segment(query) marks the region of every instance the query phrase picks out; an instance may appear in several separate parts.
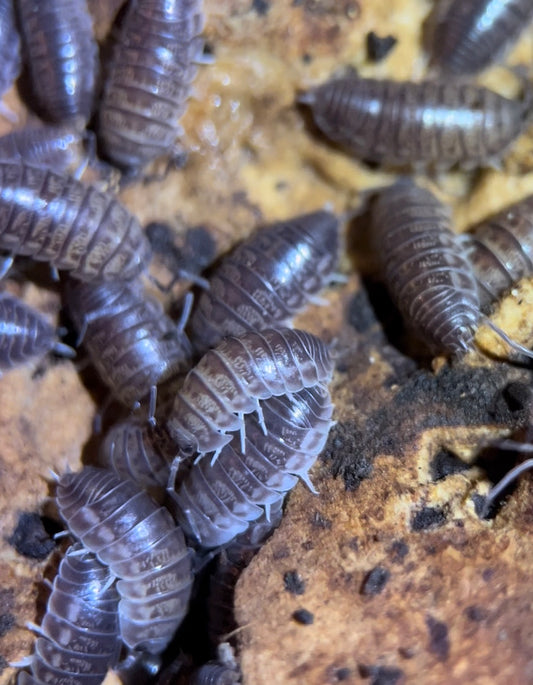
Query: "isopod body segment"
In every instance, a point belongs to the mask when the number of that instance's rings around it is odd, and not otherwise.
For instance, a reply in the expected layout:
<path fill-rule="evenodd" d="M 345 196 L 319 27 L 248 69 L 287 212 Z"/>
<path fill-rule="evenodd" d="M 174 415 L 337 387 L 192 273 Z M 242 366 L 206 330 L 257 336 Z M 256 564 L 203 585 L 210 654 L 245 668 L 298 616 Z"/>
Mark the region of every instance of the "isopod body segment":
<path fill-rule="evenodd" d="M 131 481 L 122 481 L 110 471 L 94 467 L 85 467 L 80 472 L 64 474 L 58 481 L 56 494 L 58 510 L 72 535 L 76 537 L 104 563 L 118 579 L 117 589 L 121 598 L 118 609 L 121 640 L 131 649 L 158 655 L 168 645 L 186 613 L 192 584 L 191 560 L 181 529 L 177 527 L 168 511 L 155 503 L 149 496 Z"/>
<path fill-rule="evenodd" d="M 20 44 L 20 37 L 16 25 L 14 4 L 13 0 L 0 0 L 0 63 L 1 67 L 0 74 L 0 98 L 10 88 L 18 75 L 21 67 Z"/>

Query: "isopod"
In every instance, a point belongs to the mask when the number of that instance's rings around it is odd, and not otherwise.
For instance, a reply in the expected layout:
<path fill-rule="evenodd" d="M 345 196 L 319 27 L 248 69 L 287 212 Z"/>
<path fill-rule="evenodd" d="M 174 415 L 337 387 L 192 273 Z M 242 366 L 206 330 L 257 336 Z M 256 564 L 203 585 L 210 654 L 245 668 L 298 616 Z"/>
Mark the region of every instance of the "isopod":
<path fill-rule="evenodd" d="M 330 81 L 301 96 L 301 102 L 310 106 L 316 124 L 330 139 L 344 147 L 360 159 L 393 165 L 433 165 L 446 168 L 458 163 L 467 166 L 485 165 L 500 157 L 513 140 L 522 132 L 528 108 L 525 102 L 505 98 L 487 89 L 470 84 L 439 81 L 408 82 L 368 79 L 353 76 Z"/>
<path fill-rule="evenodd" d="M 241 533 L 266 510 L 268 519 L 269 506 L 279 501 L 296 483 L 299 477 L 309 483 L 308 472 L 325 445 L 331 424 L 332 404 L 327 387 L 319 383 L 313 387 L 304 389 L 292 394 L 269 398 L 262 403 L 264 426 L 260 425 L 256 414 L 245 415 L 245 449 L 239 449 L 239 435 L 222 449 L 215 463 L 211 464 L 205 459 L 194 465 L 179 487 L 175 496 L 177 507 L 176 516 L 185 533 L 202 547 L 216 547 L 227 543 Z"/>
<path fill-rule="evenodd" d="M 0 75 L 0 99 L 4 94 L 10 88 L 18 75 L 21 67 L 20 44 L 20 37 L 16 27 L 14 5 L 13 0 L 0 0 L 0 62 L 1 66 Z M 0 112 L 10 120 L 14 118 L 12 114 L 3 103 L 0 103 Z"/>
<path fill-rule="evenodd" d="M 63 474 L 58 481 L 56 497 L 59 512 L 71 533 L 119 578 L 117 589 L 121 598 L 118 609 L 121 640 L 131 649 L 158 654 L 166 648 L 186 613 L 193 580 L 190 555 L 180 528 L 176 526 L 169 512 L 155 503 L 146 492 L 130 481 L 122 481 L 110 471 L 94 467 L 84 467 L 80 472 Z"/>
<path fill-rule="evenodd" d="M 4 292 L 0 294 L 0 369 L 9 369 L 24 363 L 30 359 L 41 356 L 51 351 L 64 356 L 70 357 L 74 356 L 74 351 L 68 346 L 58 341 L 55 328 L 51 325 L 37 312 L 16 297 Z"/>
<path fill-rule="evenodd" d="M 46 611 L 40 627 L 32 626 L 40 636 L 36 641 L 34 655 L 22 663 L 30 667 L 31 675 L 21 671 L 17 681 L 19 685 L 43 685 L 51 683 L 83 683 L 87 685 L 99 685 L 103 680 L 108 669 L 116 665 L 121 649 L 118 615 L 119 597 L 113 575 L 108 567 L 104 565 L 90 552 L 75 544 L 69 548 L 59 567 L 48 602 Z"/>
<path fill-rule="evenodd" d="M 231 432 L 240 430 L 242 446 L 244 450 L 244 415 L 256 411 L 264 429 L 260 401 L 274 396 L 291 394 L 320 383 L 328 383 L 332 376 L 333 364 L 326 344 L 310 333 L 293 329 L 280 328 L 246 333 L 239 337 L 227 337 L 214 349 L 208 351 L 187 375 L 180 390 L 177 394 L 166 425 L 170 435 L 175 441 L 182 457 L 191 457 L 196 451 L 201 456 L 208 452 L 214 451 L 213 459 L 232 438 Z"/>
<path fill-rule="evenodd" d="M 104 154 L 117 166 L 128 169 L 138 168 L 162 155 L 168 154 L 180 132 L 179 121 L 185 110 L 197 68 L 193 63 L 201 58 L 204 43 L 200 37 L 204 22 L 200 0 L 131 0 L 119 31 L 109 67 L 99 112 L 99 137 Z"/>
<path fill-rule="evenodd" d="M 224 257 L 209 279 L 210 287 L 201 294 L 191 320 L 191 337 L 196 349 L 202 352 L 217 345 L 224 336 L 231 335 L 238 336 L 250 330 L 258 330 L 287 324 L 296 313 L 305 307 L 332 278 L 338 261 L 339 243 L 339 224 L 335 215 L 325 211 L 317 211 L 260 229 L 250 238 L 237 246 L 228 257 Z"/>
<path fill-rule="evenodd" d="M 24 164 L 0 161 L 0 248 L 16 255 L 28 256 L 37 261 L 47 261 L 55 268 L 69 271 L 74 277 L 85 281 L 131 279 L 137 276 L 147 268 L 151 256 L 150 245 L 137 219 L 111 195 L 84 184 L 71 177 L 60 175 L 48 169 L 35 167 Z"/>
<path fill-rule="evenodd" d="M 55 0 L 51 2 L 40 2 L 33 0 L 17 0 L 22 37 L 22 46 L 27 58 L 33 96 L 36 100 L 39 112 L 47 120 L 59 123 L 70 121 L 83 129 L 91 114 L 96 84 L 98 50 L 93 35 L 91 16 L 88 11 L 86 0 Z"/>
<path fill-rule="evenodd" d="M 432 351 L 459 354 L 471 348 L 480 315 L 480 306 L 476 282 L 473 270 L 450 226 L 450 211 L 429 192 L 408 181 L 402 181 L 386 189 L 379 195 L 373 209 L 373 242 L 382 267 L 383 277 L 393 299 L 406 321 Z"/>
<path fill-rule="evenodd" d="M 192 352 L 189 340 L 179 325 L 166 316 L 159 302 L 147 296 L 140 281 L 135 280 L 130 282 L 111 282 L 95 284 L 71 281 L 67 285 L 65 296 L 68 311 L 88 353 L 101 378 L 110 388 L 114 396 L 126 405 L 131 406 L 151 393 L 153 395 L 158 384 L 170 377 L 186 370 L 190 367 Z"/>
<path fill-rule="evenodd" d="M 432 61 L 443 71 L 458 75 L 475 73 L 485 68 L 497 59 L 533 19 L 533 3 L 529 0 L 471 0 L 467 3 L 463 0 L 453 0 L 446 4 L 446 13 L 438 12 L 435 28 L 431 35 Z"/>
<path fill-rule="evenodd" d="M 533 194 L 478 224 L 460 237 L 468 259 L 472 265 L 478 284 L 481 306 L 485 310 L 507 292 L 520 280 L 533 274 Z"/>

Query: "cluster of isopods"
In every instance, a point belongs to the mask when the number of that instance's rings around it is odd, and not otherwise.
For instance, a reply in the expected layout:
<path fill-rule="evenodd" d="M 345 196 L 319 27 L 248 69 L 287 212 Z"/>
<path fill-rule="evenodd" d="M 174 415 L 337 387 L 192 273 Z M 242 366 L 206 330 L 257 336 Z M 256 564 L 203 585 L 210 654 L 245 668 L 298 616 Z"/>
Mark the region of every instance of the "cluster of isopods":
<path fill-rule="evenodd" d="M 142 284 L 151 260 L 150 245 L 140 224 L 113 195 L 79 180 L 85 164 L 100 164 L 86 145 L 95 139 L 99 154 L 123 172 L 135 173 L 174 148 L 197 63 L 201 63 L 203 17 L 199 0 L 129 0 L 116 33 L 97 113 L 98 53 L 85 0 L 0 0 L 0 49 L 5 52 L 1 94 L 20 72 L 18 34 L 38 112 L 48 123 L 0 138 L 0 247 L 6 254 L 2 267 L 7 273 L 15 256 L 28 256 L 64 273 L 64 302 L 81 343 L 112 396 L 129 409 L 147 408 L 111 427 L 101 444 L 101 464 L 57 477 L 57 508 L 76 544 L 68 550 L 55 579 L 35 650 L 19 683 L 99 683 L 127 649 L 129 661 L 155 664 L 172 640 L 187 612 L 198 560 L 223 548 L 222 573 L 240 564 L 244 554 L 260 545 L 281 517 L 284 496 L 301 479 L 313 488 L 307 473 L 326 443 L 333 407 L 328 389 L 334 366 L 326 344 L 309 333 L 286 326 L 334 278 L 339 249 L 339 219 L 325 210 L 262 228 L 218 264 L 193 309 L 187 297 L 180 322 L 173 321 Z M 533 202 L 531 197 L 457 239 L 450 227 L 450 212 L 427 191 L 404 179 L 379 195 L 372 210 L 375 241 L 385 281 L 406 321 L 433 351 L 457 355 L 471 348 L 482 311 L 521 277 L 533 274 Z M 529 101 L 510 100 L 473 84 L 438 81 L 399 83 L 351 76 L 322 85 L 302 96 L 324 134 L 361 158 L 387 165 L 480 166 L 499 158 L 528 123 Z M 495 10 L 492 3 L 455 1 L 436 23 L 434 63 L 450 73 L 475 72 L 487 65 L 533 15 L 531 2 L 511 0 Z M 15 297 L 0 296 L 0 361 L 4 369 L 50 350 L 71 356 L 50 325 Z M 229 667 L 209 663 L 195 682 L 228 682 Z M 215 615 L 228 599 L 213 602 L 213 632 L 219 639 L 225 619 Z M 228 583 L 215 577 L 212 594 Z M 94 120 L 95 135 L 85 129 Z"/>

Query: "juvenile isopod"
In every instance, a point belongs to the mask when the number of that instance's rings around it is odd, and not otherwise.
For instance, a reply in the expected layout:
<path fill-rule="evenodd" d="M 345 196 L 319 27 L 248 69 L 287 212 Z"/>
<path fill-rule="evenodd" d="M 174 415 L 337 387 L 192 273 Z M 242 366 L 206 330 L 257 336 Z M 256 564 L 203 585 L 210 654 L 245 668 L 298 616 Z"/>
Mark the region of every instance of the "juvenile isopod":
<path fill-rule="evenodd" d="M 20 37 L 16 26 L 14 4 L 13 0 L 0 0 L 0 99 L 12 85 L 19 73 L 21 67 L 20 44 Z M 0 114 L 11 120 L 14 118 L 13 113 L 2 103 L 0 103 Z"/>
<path fill-rule="evenodd" d="M 481 306 L 485 310 L 513 287 L 520 279 L 533 275 L 533 195 L 506 208 L 478 224 L 460 237 L 468 259 L 472 265 L 478 284 Z"/>
<path fill-rule="evenodd" d="M 330 139 L 344 147 L 360 159 L 393 165 L 431 165 L 446 168 L 458 163 L 467 167 L 485 165 L 500 157 L 513 140 L 522 132 L 528 111 L 527 103 L 505 98 L 487 89 L 470 84 L 440 81 L 408 82 L 368 79 L 352 76 L 327 82 L 303 95 L 301 101 L 310 106 L 316 124 Z"/>
<path fill-rule="evenodd" d="M 111 195 L 84 184 L 71 177 L 60 175 L 48 169 L 35 167 L 24 164 L 0 161 L 0 248 L 14 255 L 28 256 L 37 261 L 47 261 L 55 268 L 68 271 L 76 278 L 86 281 L 132 279 L 147 269 L 151 254 L 149 243 L 137 219 Z"/>
<path fill-rule="evenodd" d="M 58 480 L 56 497 L 59 512 L 71 533 L 119 578 L 117 589 L 121 598 L 118 609 L 121 640 L 131 649 L 158 654 L 166 648 L 186 613 L 193 580 L 190 555 L 180 528 L 176 526 L 169 512 L 155 503 L 149 496 L 131 481 L 122 481 L 110 471 L 94 467 L 86 467 L 77 473 L 66 473 Z"/>
<path fill-rule="evenodd" d="M 443 71 L 458 75 L 475 73 L 483 69 L 496 60 L 530 23 L 533 17 L 533 3 L 529 0 L 452 0 L 444 3 L 446 12 L 437 10 L 438 15 L 435 19 L 435 29 L 431 33 L 431 47 L 432 61 Z"/>
<path fill-rule="evenodd" d="M 243 450 L 245 433 L 244 415 L 254 411 L 258 413 L 260 425 L 264 426 L 260 401 L 274 396 L 291 394 L 330 380 L 333 372 L 333 363 L 326 344 L 311 334 L 300 330 L 280 328 L 246 333 L 239 337 L 228 337 L 214 349 L 207 352 L 200 361 L 187 375 L 180 390 L 177 394 L 166 425 L 170 435 L 175 441 L 182 457 L 192 456 L 196 451 L 201 456 L 208 452 L 214 451 L 213 459 L 232 438 L 231 432 L 240 431 Z"/>
<path fill-rule="evenodd" d="M 159 302 L 148 296 L 139 280 L 128 282 L 111 282 L 95 284 L 71 281 L 67 285 L 65 299 L 68 311 L 92 362 L 103 380 L 110 388 L 114 396 L 128 406 L 133 405 L 150 394 L 154 396 L 157 385 L 168 378 L 189 368 L 192 355 L 191 346 L 181 326 L 166 316 Z M 152 416 L 155 407 L 150 407 Z"/>
<path fill-rule="evenodd" d="M 26 661 L 32 673 L 20 672 L 17 681 L 19 685 L 39 685 L 63 683 L 83 683 L 87 685 L 99 685 L 103 680 L 108 669 L 115 666 L 118 660 L 121 648 L 119 633 L 118 611 L 119 597 L 112 572 L 90 552 L 75 544 L 69 548 L 59 567 L 48 602 L 46 611 L 40 627 L 32 626 L 40 636 L 36 641 L 34 655 Z"/>
<path fill-rule="evenodd" d="M 429 192 L 408 181 L 402 181 L 386 189 L 379 195 L 373 209 L 373 241 L 382 270 L 384 280 L 392 297 L 407 323 L 432 351 L 459 354 L 471 349 L 480 314 L 480 305 L 475 277 L 471 266 L 457 238 L 451 231 L 450 211 Z"/>
<path fill-rule="evenodd" d="M 300 478 L 310 484 L 308 472 L 325 445 L 331 424 L 333 406 L 327 388 L 320 383 L 292 394 L 269 398 L 261 404 L 266 434 L 255 414 L 247 414 L 244 419 L 246 437 L 244 450 L 240 448 L 238 434 L 222 450 L 214 464 L 205 459 L 194 465 L 179 487 L 174 497 L 177 507 L 176 516 L 185 533 L 202 547 L 216 547 L 226 544 L 249 527 L 250 523 L 260 518 L 265 511 L 268 520 L 270 504 L 276 505 Z"/>
<path fill-rule="evenodd" d="M 37 312 L 17 298 L 4 292 L 0 294 L 0 370 L 5 370 L 24 363 L 32 358 L 39 357 L 51 351 L 64 356 L 70 357 L 74 356 L 74 351 L 68 346 L 58 341 L 56 329 L 50 324 Z"/>
<path fill-rule="evenodd" d="M 28 64 L 33 96 L 36 100 L 39 112 L 47 120 L 59 123 L 75 122 L 82 130 L 91 116 L 96 84 L 98 49 L 93 36 L 92 21 L 85 0 L 57 0 L 42 2 L 34 0 L 17 0 L 23 48 Z"/>
<path fill-rule="evenodd" d="M 156 158 L 170 153 L 180 131 L 179 121 L 185 110 L 197 68 L 194 62 L 201 58 L 204 43 L 200 37 L 204 22 L 200 0 L 130 0 L 116 40 L 99 109 L 99 137 L 104 155 L 119 167 L 130 169 L 141 167 Z"/>
<path fill-rule="evenodd" d="M 238 336 L 250 330 L 259 330 L 275 326 L 287 325 L 292 317 L 310 302 L 317 299 L 317 294 L 333 277 L 338 260 L 339 246 L 339 223 L 335 215 L 325 211 L 319 211 L 263 227 L 250 238 L 237 246 L 227 257 L 223 258 L 209 279 L 210 287 L 201 294 L 191 320 L 191 336 L 196 349 L 202 352 L 217 345 L 224 336 L 231 335 Z"/>

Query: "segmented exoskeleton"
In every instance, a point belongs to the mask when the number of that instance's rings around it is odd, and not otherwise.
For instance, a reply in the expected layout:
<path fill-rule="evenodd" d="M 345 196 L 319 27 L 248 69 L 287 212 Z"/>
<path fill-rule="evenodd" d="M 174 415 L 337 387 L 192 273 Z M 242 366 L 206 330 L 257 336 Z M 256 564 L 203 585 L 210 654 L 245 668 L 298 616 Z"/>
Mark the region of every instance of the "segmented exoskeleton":
<path fill-rule="evenodd" d="M 131 481 L 122 481 L 110 471 L 94 467 L 86 467 L 77 473 L 65 473 L 59 480 L 57 486 L 57 501 L 58 509 L 72 535 L 81 540 L 85 547 L 95 553 L 101 562 L 108 565 L 112 573 L 118 578 L 117 589 L 120 595 L 119 612 L 120 635 L 125 644 L 132 649 L 158 654 L 168 645 L 186 613 L 192 582 L 191 560 L 181 529 L 177 527 L 168 511 L 158 506 L 149 496 Z"/>
<path fill-rule="evenodd" d="M 453 0 L 443 3 L 447 11 L 437 10 L 438 15 L 435 19 L 435 27 L 431 34 L 431 50 L 432 60 L 441 70 L 458 75 L 476 73 L 493 63 L 530 23 L 533 16 L 533 3 L 528 0 Z"/>
<path fill-rule="evenodd" d="M 114 282 L 95 284 L 70 281 L 66 289 L 65 298 L 69 313 L 88 353 L 101 378 L 110 388 L 117 399 L 130 407 L 154 391 L 157 385 L 166 379 L 189 368 L 192 352 L 188 339 L 182 329 L 165 314 L 159 302 L 147 296 L 140 281 Z"/>
<path fill-rule="evenodd" d="M 484 165 L 501 156 L 509 145 L 522 131 L 529 107 L 525 102 L 505 98 L 487 89 L 470 84 L 440 81 L 408 82 L 368 79 L 353 76 L 327 82 L 302 96 L 301 101 L 310 106 L 317 125 L 329 138 L 347 149 L 360 159 L 393 165 L 412 165 L 423 164 L 446 168 L 458 163 L 467 167 Z"/>
<path fill-rule="evenodd" d="M 0 99 L 12 85 L 19 73 L 21 68 L 20 43 L 20 37 L 16 27 L 15 18 L 15 13 L 13 0 L 0 0 L 0 62 L 1 66 L 0 77 Z M 0 104 L 0 113 L 12 120 L 14 115 L 7 109 L 5 105 Z"/>
<path fill-rule="evenodd" d="M 333 407 L 327 387 L 319 383 L 292 394 L 269 398 L 262 403 L 265 433 L 255 414 L 248 414 L 244 419 L 246 437 L 244 449 L 240 448 L 238 435 L 222 449 L 215 463 L 211 464 L 205 459 L 194 465 L 179 487 L 175 497 L 177 505 L 177 518 L 185 532 L 202 547 L 216 547 L 227 543 L 243 531 L 266 510 L 268 519 L 269 506 L 278 502 L 296 483 L 299 477 L 309 484 L 308 471 L 324 447 L 330 427 Z"/>
<path fill-rule="evenodd" d="M 179 121 L 184 112 L 197 69 L 193 62 L 201 57 L 204 43 L 200 37 L 204 22 L 200 0 L 130 0 L 114 47 L 99 111 L 99 136 L 104 154 L 119 167 L 130 168 L 139 167 L 162 155 L 168 154 L 181 130 Z"/>
<path fill-rule="evenodd" d="M 73 178 L 60 175 L 48 169 L 35 167 L 25 164 L 0 161 L 0 248 L 16 255 L 28 256 L 37 261 L 45 261 L 60 270 L 68 270 L 73 277 L 86 281 L 128 279 L 136 277 L 147 268 L 151 254 L 150 245 L 137 219 L 110 194 L 104 193 Z"/>
<path fill-rule="evenodd" d="M 108 669 L 117 663 L 121 649 L 118 614 L 119 597 L 111 570 L 99 561 L 94 554 L 75 544 L 69 548 L 59 567 L 48 602 L 46 611 L 40 627 L 33 626 L 40 636 L 36 641 L 34 655 L 27 660 L 32 673 L 20 672 L 17 681 L 18 685 L 38 685 L 68 683 L 83 683 L 87 685 L 99 685 L 103 680 Z"/>
<path fill-rule="evenodd" d="M 236 247 L 228 256 L 224 257 L 209 279 L 210 288 L 202 292 L 191 320 L 191 336 L 196 349 L 202 352 L 217 345 L 224 336 L 231 335 L 238 336 L 249 330 L 259 330 L 275 326 L 287 325 L 292 317 L 309 303 L 333 276 L 338 261 L 339 243 L 339 223 L 334 215 L 325 211 L 318 211 L 263 227 Z"/>
<path fill-rule="evenodd" d="M 91 114 L 96 85 L 98 48 L 93 36 L 92 23 L 86 0 L 56 0 L 45 2 L 33 0 L 16 0 L 19 15 L 23 48 L 28 64 L 32 89 L 32 95 L 37 103 L 39 113 L 48 120 L 60 123 L 72 120 L 83 129 Z"/>
<path fill-rule="evenodd" d="M 0 293 L 0 370 L 9 369 L 24 363 L 32 358 L 41 356 L 51 351 L 64 356 L 71 357 L 75 354 L 72 348 L 58 341 L 56 330 L 44 317 L 17 298 L 7 293 Z"/>
<path fill-rule="evenodd" d="M 383 277 L 392 297 L 407 323 L 432 351 L 459 354 L 471 349 L 480 314 L 480 305 L 474 273 L 457 238 L 450 229 L 450 211 L 429 192 L 408 181 L 402 181 L 380 193 L 373 208 L 373 240 L 378 258 L 381 263 Z"/>
<path fill-rule="evenodd" d="M 215 451 L 214 459 L 223 447 L 232 440 L 231 432 L 241 430 L 242 450 L 245 443 L 244 415 L 256 411 L 259 417 L 260 425 L 264 426 L 260 401 L 275 396 L 291 394 L 330 380 L 333 368 L 327 345 L 311 334 L 303 331 L 282 328 L 246 333 L 239 337 L 228 337 L 213 350 L 208 351 L 194 368 L 188 373 L 180 390 L 177 394 L 166 425 L 170 435 L 176 442 L 183 457 L 192 456 L 196 451 L 201 456 L 207 452 Z"/>

